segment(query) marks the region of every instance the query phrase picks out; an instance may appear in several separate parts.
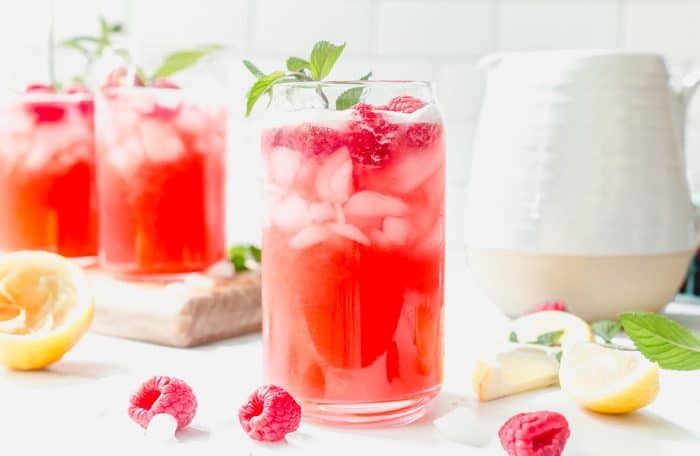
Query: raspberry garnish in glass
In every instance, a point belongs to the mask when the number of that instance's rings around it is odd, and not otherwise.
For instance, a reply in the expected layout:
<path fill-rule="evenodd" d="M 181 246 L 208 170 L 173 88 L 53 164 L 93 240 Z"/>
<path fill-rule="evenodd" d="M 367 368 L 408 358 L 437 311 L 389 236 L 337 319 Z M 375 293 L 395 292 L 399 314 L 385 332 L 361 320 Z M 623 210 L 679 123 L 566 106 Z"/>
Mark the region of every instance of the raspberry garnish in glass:
<path fill-rule="evenodd" d="M 100 224 L 100 266 L 109 271 L 123 276 L 171 279 L 185 273 L 201 271 L 225 258 L 224 219 L 224 177 L 227 113 L 221 90 L 182 88 L 170 79 L 173 74 L 187 67 L 219 47 L 204 47 L 170 54 L 149 78 L 138 68 L 119 67 L 110 73 L 105 84 L 97 95 L 96 129 L 99 214 L 104 223 Z"/>
<path fill-rule="evenodd" d="M 59 45 L 79 52 L 86 57 L 85 74 L 73 77 L 70 84 L 62 84 L 57 81 L 53 70 L 54 66 L 53 45 L 49 54 L 50 84 L 36 83 L 27 85 L 24 91 L 7 96 L 0 105 L 0 212 L 4 217 L 0 230 L 0 251 L 22 250 L 26 249 L 50 251 L 78 260 L 84 264 L 94 263 L 97 252 L 97 214 L 94 175 L 93 96 L 84 83 L 90 69 L 90 64 L 111 42 L 113 35 L 121 32 L 121 25 L 108 23 L 101 17 L 101 36 L 82 36 L 66 40 Z"/>
<path fill-rule="evenodd" d="M 421 416 L 427 403 L 438 394 L 442 380 L 443 334 L 445 145 L 443 123 L 429 82 L 368 81 L 332 82 L 315 80 L 330 59 L 335 60 L 343 47 L 318 42 L 309 61 L 296 58 L 297 66 L 259 92 L 271 95 L 261 145 L 265 170 L 265 185 L 268 208 L 263 235 L 263 339 L 267 381 L 287 388 L 304 408 L 304 417 L 324 422 L 361 423 L 409 422 Z M 272 78 L 262 75 L 256 84 L 259 88 Z"/>

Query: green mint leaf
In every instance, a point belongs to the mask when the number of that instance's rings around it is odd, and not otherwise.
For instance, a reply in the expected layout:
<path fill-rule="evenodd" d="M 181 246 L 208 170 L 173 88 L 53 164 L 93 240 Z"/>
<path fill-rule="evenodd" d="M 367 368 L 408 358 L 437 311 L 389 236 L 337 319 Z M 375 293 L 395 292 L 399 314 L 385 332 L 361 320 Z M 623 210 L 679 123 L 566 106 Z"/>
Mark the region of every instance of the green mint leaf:
<path fill-rule="evenodd" d="M 264 74 L 258 67 L 248 60 L 244 60 L 242 61 L 244 65 L 256 78 L 260 78 L 264 76 Z"/>
<path fill-rule="evenodd" d="M 516 343 L 520 342 L 519 341 L 518 337 L 515 331 L 511 331 L 509 335 L 509 342 Z"/>
<path fill-rule="evenodd" d="M 257 246 L 250 244 L 242 244 L 231 247 L 229 250 L 229 260 L 233 265 L 236 272 L 246 271 L 250 269 L 249 264 L 252 262 L 259 264 L 261 263 L 261 251 Z"/>
<path fill-rule="evenodd" d="M 300 72 L 304 70 L 310 69 L 310 62 L 304 59 L 297 57 L 292 56 L 287 59 L 286 65 L 288 70 L 292 72 Z"/>
<path fill-rule="evenodd" d="M 336 100 L 336 110 L 344 110 L 350 108 L 358 103 L 362 95 L 364 88 L 360 87 L 356 87 L 347 90 L 340 94 Z M 360 78 L 360 80 L 368 80 L 372 76 L 372 72 L 367 73 L 367 74 Z"/>
<path fill-rule="evenodd" d="M 547 346 L 551 346 L 558 345 L 560 340 L 564 333 L 563 329 L 558 331 L 553 331 L 541 334 L 533 341 L 528 343 Z"/>
<path fill-rule="evenodd" d="M 153 80 L 161 78 L 165 78 L 190 67 L 196 64 L 200 59 L 209 54 L 216 51 L 222 50 L 224 46 L 216 45 L 209 45 L 193 49 L 175 52 L 167 56 L 149 80 Z"/>
<path fill-rule="evenodd" d="M 677 370 L 693 370 L 700 369 L 700 337 L 676 322 L 658 314 L 639 312 L 632 312 L 619 315 L 619 319 L 625 331 L 640 352 L 651 361 L 656 362 L 664 369 Z"/>
<path fill-rule="evenodd" d="M 333 44 L 327 41 L 319 41 L 314 46 L 311 53 L 310 62 L 310 69 L 312 78 L 319 81 L 325 78 L 330 72 L 345 48 L 345 43 L 339 46 Z"/>
<path fill-rule="evenodd" d="M 281 71 L 276 71 L 260 78 L 254 83 L 249 92 L 248 95 L 246 110 L 246 116 L 249 116 L 254 106 L 258 100 L 263 94 L 268 92 L 273 85 L 278 82 L 286 76 L 285 72 Z"/>
<path fill-rule="evenodd" d="M 555 356 L 556 360 L 560 363 L 561 363 L 562 353 L 564 352 L 560 351 L 555 354 Z"/>
<path fill-rule="evenodd" d="M 611 343 L 614 336 L 622 330 L 622 324 L 616 321 L 606 320 L 601 320 L 603 321 L 598 321 L 591 324 L 591 328 L 594 334 L 598 336 L 603 339 L 607 343 Z"/>

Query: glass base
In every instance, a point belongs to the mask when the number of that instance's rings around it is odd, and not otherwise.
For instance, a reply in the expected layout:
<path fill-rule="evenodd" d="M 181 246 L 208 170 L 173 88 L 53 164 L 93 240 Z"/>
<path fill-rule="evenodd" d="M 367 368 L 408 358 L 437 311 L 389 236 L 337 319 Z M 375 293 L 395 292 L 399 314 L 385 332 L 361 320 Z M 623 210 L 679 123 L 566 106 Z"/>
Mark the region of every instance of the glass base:
<path fill-rule="evenodd" d="M 441 385 L 437 385 L 433 388 L 427 390 L 412 398 L 397 401 L 362 403 L 338 403 L 300 400 L 303 412 L 303 419 L 321 424 L 329 424 L 372 427 L 376 426 L 397 425 L 404 425 L 416 421 L 424 415 L 430 402 L 438 395 Z"/>

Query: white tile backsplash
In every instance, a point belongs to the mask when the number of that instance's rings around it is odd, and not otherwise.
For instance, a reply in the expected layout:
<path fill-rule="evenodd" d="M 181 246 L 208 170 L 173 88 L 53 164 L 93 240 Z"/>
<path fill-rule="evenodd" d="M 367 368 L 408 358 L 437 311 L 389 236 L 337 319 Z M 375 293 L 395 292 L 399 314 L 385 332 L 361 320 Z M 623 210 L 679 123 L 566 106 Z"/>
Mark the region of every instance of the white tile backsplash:
<path fill-rule="evenodd" d="M 419 0 L 387 0 L 380 3 L 378 11 L 377 47 L 379 54 L 407 56 L 415 56 L 432 59 L 442 57 L 465 57 L 486 52 L 493 48 L 494 10 L 496 3 L 488 0 L 452 1 L 437 0 L 433 1 Z"/>
<path fill-rule="evenodd" d="M 267 71 L 282 67 L 286 56 L 293 54 L 305 57 L 316 40 L 325 39 L 335 42 L 347 42 L 347 51 L 331 76 L 338 79 L 355 79 L 371 69 L 377 78 L 434 80 L 447 123 L 448 145 L 448 238 L 457 239 L 461 236 L 461 210 L 468 177 L 474 131 L 484 87 L 483 76 L 475 66 L 481 56 L 494 52 L 516 50 L 615 47 L 666 53 L 674 75 L 700 67 L 700 0 L 201 0 L 54 0 L 56 36 L 95 32 L 98 11 L 113 20 L 125 20 L 138 54 L 150 62 L 162 56 L 165 51 L 207 42 L 219 42 L 231 46 L 232 124 L 229 159 L 229 237 L 239 240 L 256 240 L 259 233 L 259 188 L 258 125 L 256 120 L 243 120 L 244 93 L 253 81 L 237 60 L 248 57 Z M 3 10 L 0 20 L 0 51 L 13 66 L 12 71 L 0 72 L 0 83 L 42 79 L 46 73 L 47 30 L 51 0 L 22 0 Z M 700 98 L 691 105 L 688 147 L 689 177 L 700 192 Z"/>
<path fill-rule="evenodd" d="M 603 0 L 574 1 L 570 0 L 503 0 L 501 4 L 500 13 L 498 18 L 500 47 L 506 50 L 563 49 L 575 47 L 598 48 L 616 47 L 617 43 L 620 6 L 618 2 Z"/>
<path fill-rule="evenodd" d="M 696 1 L 672 0 L 660 1 L 627 1 L 623 34 L 625 38 L 625 44 L 628 48 L 650 50 L 674 56 L 689 57 L 697 57 L 700 53 L 700 2 Z"/>
<path fill-rule="evenodd" d="M 259 0 L 250 2 L 254 12 L 252 50 L 285 55 L 293 54 L 303 57 L 307 57 L 314 43 L 322 39 L 337 43 L 347 42 L 347 54 L 367 54 L 370 49 L 371 26 L 370 13 L 370 0 L 322 0 Z"/>

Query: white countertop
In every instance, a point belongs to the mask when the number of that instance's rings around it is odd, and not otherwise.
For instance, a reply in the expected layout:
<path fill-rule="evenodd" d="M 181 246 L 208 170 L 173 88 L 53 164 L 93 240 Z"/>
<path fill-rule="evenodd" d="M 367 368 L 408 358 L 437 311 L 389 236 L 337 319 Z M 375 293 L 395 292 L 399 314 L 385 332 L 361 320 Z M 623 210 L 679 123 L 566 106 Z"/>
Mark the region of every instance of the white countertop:
<path fill-rule="evenodd" d="M 445 381 L 443 391 L 424 418 L 408 426 L 378 429 L 323 427 L 303 423 L 298 432 L 289 436 L 287 444 L 261 445 L 253 442 L 243 433 L 237 420 L 237 410 L 252 390 L 263 382 L 260 335 L 256 334 L 201 348 L 177 349 L 89 334 L 62 360 L 43 372 L 0 372 L 0 453 L 12 448 L 11 454 L 89 454 L 165 454 L 164 449 L 144 437 L 142 430 L 127 417 L 128 398 L 141 381 L 152 375 L 169 375 L 183 378 L 192 386 L 198 398 L 199 407 L 191 428 L 178 435 L 178 441 L 167 446 L 167 454 L 227 455 L 302 454 L 389 454 L 392 450 L 420 454 L 428 451 L 441 455 L 502 455 L 496 431 L 507 418 L 518 412 L 548 409 L 563 412 L 570 424 L 572 433 L 564 455 L 629 455 L 633 456 L 700 455 L 700 372 L 662 372 L 660 394 L 655 403 L 641 411 L 627 416 L 603 416 L 583 411 L 556 387 L 481 404 L 471 394 L 471 371 L 479 344 L 505 324 L 505 318 L 469 284 L 461 250 L 448 255 L 447 281 Z M 433 420 L 460 406 L 478 418 L 479 425 L 491 438 L 485 447 L 474 447 L 446 438 L 435 429 Z"/>

